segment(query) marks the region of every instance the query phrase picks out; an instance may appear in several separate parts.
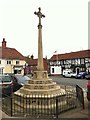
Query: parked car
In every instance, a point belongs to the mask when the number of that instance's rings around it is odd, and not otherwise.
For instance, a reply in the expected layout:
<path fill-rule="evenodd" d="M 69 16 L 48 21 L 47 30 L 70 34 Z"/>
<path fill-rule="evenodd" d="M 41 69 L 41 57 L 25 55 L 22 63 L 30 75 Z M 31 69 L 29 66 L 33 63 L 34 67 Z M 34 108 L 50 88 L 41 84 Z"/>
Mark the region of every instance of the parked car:
<path fill-rule="evenodd" d="M 90 74 L 89 74 L 84 77 L 88 80 L 90 80 Z"/>
<path fill-rule="evenodd" d="M 18 90 L 23 86 L 28 83 L 28 82 L 30 79 L 31 78 L 27 76 L 17 75 L 10 75 L 13 82 L 13 92 L 17 91 Z"/>
<path fill-rule="evenodd" d="M 78 74 L 72 72 L 71 70 L 64 70 L 63 72 L 63 76 L 66 77 L 74 77 Z"/>
<path fill-rule="evenodd" d="M 70 73 L 72 72 L 71 69 L 65 69 L 64 71 L 63 69 L 63 74 L 61 74 L 65 77 L 70 77 Z"/>
<path fill-rule="evenodd" d="M 17 75 L 13 75 L 15 79 L 16 77 L 18 84 L 21 84 L 19 85 L 24 86 L 26 84 L 27 84 L 30 79 L 31 78 L 27 76 Z"/>
<path fill-rule="evenodd" d="M 30 78 L 26 76 L 19 76 L 21 75 L 17 76 L 12 74 L 3 74 L 5 75 L 0 75 L 0 95 L 9 95 L 14 92 L 18 90 L 25 84 L 29 81 L 27 80 L 30 80 Z"/>
<path fill-rule="evenodd" d="M 7 94 L 7 95 L 11 94 L 12 90 L 12 84 L 13 86 L 12 82 L 13 83 L 10 76 L 8 75 L 0 75 L 0 95 L 2 95 Z"/>
<path fill-rule="evenodd" d="M 14 92 L 20 89 L 22 86 L 19 82 L 19 81 L 15 75 L 10 75 L 13 86 L 12 84 L 12 91 Z"/>
<path fill-rule="evenodd" d="M 76 73 L 68 72 L 66 72 L 68 73 L 63 76 L 66 77 L 75 78 L 77 74 Z"/>
<path fill-rule="evenodd" d="M 78 73 L 71 73 L 71 77 L 75 78 L 77 74 Z"/>
<path fill-rule="evenodd" d="M 86 74 L 87 76 L 87 72 L 80 72 L 79 74 L 74 77 L 77 78 L 81 78 L 79 79 L 83 78 L 81 79 L 85 78 Z"/>

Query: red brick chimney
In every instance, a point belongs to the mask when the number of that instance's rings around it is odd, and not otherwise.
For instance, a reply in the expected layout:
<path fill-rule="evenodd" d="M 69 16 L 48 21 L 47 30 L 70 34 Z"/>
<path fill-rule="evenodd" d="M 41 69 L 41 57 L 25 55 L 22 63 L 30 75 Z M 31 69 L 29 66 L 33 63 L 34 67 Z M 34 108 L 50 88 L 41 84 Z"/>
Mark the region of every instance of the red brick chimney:
<path fill-rule="evenodd" d="M 6 42 L 4 37 L 2 43 L 2 48 L 6 48 Z"/>

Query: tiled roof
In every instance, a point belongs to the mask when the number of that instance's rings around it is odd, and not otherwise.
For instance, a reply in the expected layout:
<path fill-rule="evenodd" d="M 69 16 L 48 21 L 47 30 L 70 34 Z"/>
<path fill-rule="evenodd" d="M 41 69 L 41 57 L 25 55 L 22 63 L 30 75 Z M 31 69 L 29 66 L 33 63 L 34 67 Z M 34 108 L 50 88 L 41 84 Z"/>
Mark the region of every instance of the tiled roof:
<path fill-rule="evenodd" d="M 73 59 L 82 58 L 86 58 L 90 57 L 90 50 L 83 50 L 81 51 L 73 52 L 62 54 L 57 54 L 52 56 L 49 61 L 53 61 L 58 59 L 59 60 L 64 60 Z"/>
<path fill-rule="evenodd" d="M 37 66 L 38 62 L 38 59 L 34 59 L 26 57 L 25 59 L 29 66 Z M 47 61 L 44 57 L 43 59 L 44 69 L 47 70 L 48 70 L 48 66 Z"/>
<path fill-rule="evenodd" d="M 28 64 L 28 65 L 33 66 L 37 66 L 37 64 L 38 60 L 36 59 L 27 58 L 27 60 L 26 60 Z"/>
<path fill-rule="evenodd" d="M 27 58 L 25 58 L 28 64 L 28 65 L 32 66 L 36 66 L 38 61 L 38 59 L 34 59 L 26 57 Z M 45 62 L 45 59 L 43 57 L 43 62 Z"/>
<path fill-rule="evenodd" d="M 15 49 L 13 48 L 12 48 L 4 47 L 6 48 L 0 47 L 0 58 L 5 59 L 14 59 L 21 60 L 25 60 L 25 57 Z"/>

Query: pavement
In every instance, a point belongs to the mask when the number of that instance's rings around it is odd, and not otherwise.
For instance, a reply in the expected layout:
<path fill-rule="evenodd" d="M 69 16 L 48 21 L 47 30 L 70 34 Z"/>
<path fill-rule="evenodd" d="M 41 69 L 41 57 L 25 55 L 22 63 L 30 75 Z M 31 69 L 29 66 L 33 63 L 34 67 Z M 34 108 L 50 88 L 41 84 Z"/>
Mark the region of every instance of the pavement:
<path fill-rule="evenodd" d="M 89 120 L 90 118 L 90 103 L 86 98 L 85 100 L 85 108 L 84 109 L 82 108 L 77 108 L 73 110 L 71 110 L 60 115 L 59 118 L 85 118 Z"/>

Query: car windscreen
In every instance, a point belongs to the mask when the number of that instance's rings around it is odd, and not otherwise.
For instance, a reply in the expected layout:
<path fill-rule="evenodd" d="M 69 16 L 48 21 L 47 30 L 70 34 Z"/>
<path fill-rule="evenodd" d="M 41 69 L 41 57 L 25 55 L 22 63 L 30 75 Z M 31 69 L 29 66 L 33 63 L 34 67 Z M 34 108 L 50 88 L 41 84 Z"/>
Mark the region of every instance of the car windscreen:
<path fill-rule="evenodd" d="M 81 75 L 85 73 L 83 72 L 81 73 L 78 74 Z"/>
<path fill-rule="evenodd" d="M 0 82 L 11 82 L 11 78 L 8 76 L 0 76 Z"/>

